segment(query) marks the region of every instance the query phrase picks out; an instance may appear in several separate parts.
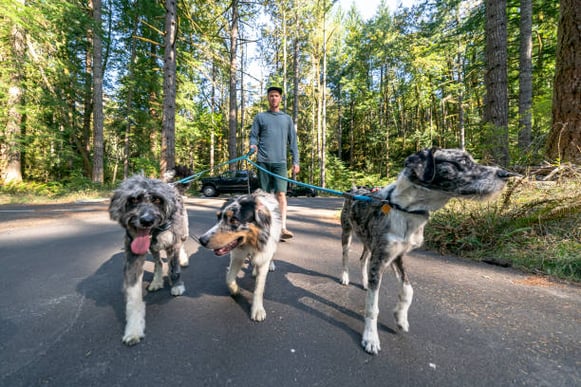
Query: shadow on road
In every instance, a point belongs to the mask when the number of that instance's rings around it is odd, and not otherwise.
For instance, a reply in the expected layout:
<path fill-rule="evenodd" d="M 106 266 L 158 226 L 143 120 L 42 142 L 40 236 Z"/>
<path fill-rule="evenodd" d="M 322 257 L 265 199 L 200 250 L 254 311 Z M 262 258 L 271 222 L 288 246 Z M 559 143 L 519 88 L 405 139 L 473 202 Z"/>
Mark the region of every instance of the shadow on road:
<path fill-rule="evenodd" d="M 362 315 L 345 306 L 333 301 L 339 294 L 356 291 L 358 299 L 363 296 L 361 287 L 346 287 L 339 285 L 336 277 L 316 271 L 303 268 L 286 261 L 276 260 L 277 270 L 268 274 L 265 295 L 265 303 L 274 302 L 299 312 L 293 315 L 309 314 L 347 333 L 358 346 L 361 337 L 359 327 L 355 329 L 349 324 L 354 321 L 362 321 Z M 77 290 L 86 298 L 94 301 L 97 307 L 111 307 L 122 326 L 125 321 L 125 309 L 122 289 L 123 277 L 124 253 L 118 253 L 102 264 L 93 275 L 86 278 L 78 285 Z M 201 249 L 190 256 L 190 266 L 181 272 L 186 285 L 186 292 L 182 297 L 198 298 L 203 296 L 230 297 L 225 284 L 225 276 L 229 257 L 216 257 L 211 252 Z M 239 275 L 238 283 L 242 291 L 238 296 L 230 298 L 245 312 L 245 318 L 249 318 L 252 293 L 256 282 L 251 274 L 252 269 L 249 263 L 243 270 L 243 275 Z M 164 305 L 175 298 L 170 294 L 167 279 L 164 289 L 154 292 L 147 292 L 146 287 L 152 279 L 153 263 L 148 259 L 144 276 L 144 299 L 147 305 Z M 297 286 L 289 278 L 297 275 L 307 279 L 308 283 L 317 284 L 318 288 L 330 289 L 328 295 L 322 296 L 308 289 L 309 286 Z M 380 322 L 378 328 L 393 335 L 397 332 Z"/>

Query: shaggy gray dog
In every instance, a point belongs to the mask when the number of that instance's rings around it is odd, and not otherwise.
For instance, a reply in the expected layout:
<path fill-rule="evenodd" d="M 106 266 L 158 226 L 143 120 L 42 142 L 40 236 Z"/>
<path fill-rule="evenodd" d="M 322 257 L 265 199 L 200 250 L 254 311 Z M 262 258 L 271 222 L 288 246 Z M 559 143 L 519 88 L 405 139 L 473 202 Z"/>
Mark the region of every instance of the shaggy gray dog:
<path fill-rule="evenodd" d="M 179 296 L 185 292 L 185 286 L 180 277 L 180 266 L 188 266 L 188 257 L 183 246 L 188 236 L 188 220 L 182 197 L 177 188 L 160 180 L 147 178 L 141 175 L 136 175 L 123 181 L 114 192 L 110 202 L 109 211 L 111 219 L 118 222 L 125 230 L 125 247 L 126 261 L 124 267 L 124 289 L 126 304 L 126 325 L 122 341 L 128 345 L 135 345 L 144 337 L 145 327 L 145 306 L 142 293 L 142 285 L 143 269 L 147 253 L 151 252 L 155 263 L 154 276 L 148 287 L 148 291 L 155 291 L 164 287 L 162 253 L 164 251 L 169 264 L 168 277 L 172 295 Z"/>
<path fill-rule="evenodd" d="M 348 262 L 350 245 L 353 231 L 360 239 L 364 245 L 361 260 L 363 286 L 367 291 L 365 307 L 365 326 L 362 337 L 362 345 L 370 354 L 377 354 L 380 350 L 380 342 L 377 330 L 378 304 L 378 296 L 383 273 L 386 267 L 391 266 L 401 284 L 399 299 L 394 310 L 395 319 L 399 328 L 406 332 L 409 330 L 408 312 L 413 296 L 413 290 L 403 264 L 404 255 L 422 244 L 424 227 L 429 218 L 429 212 L 440 209 L 453 197 L 483 200 L 501 191 L 509 177 L 516 175 L 499 168 L 477 164 L 468 153 L 455 149 L 434 149 L 422 150 L 408 157 L 405 162 L 405 167 L 395 182 L 374 193 L 364 189 L 354 189 L 349 193 L 353 195 L 365 195 L 374 199 L 369 201 L 346 199 L 341 215 L 343 258 L 343 270 L 341 283 L 345 285 L 349 284 Z"/>

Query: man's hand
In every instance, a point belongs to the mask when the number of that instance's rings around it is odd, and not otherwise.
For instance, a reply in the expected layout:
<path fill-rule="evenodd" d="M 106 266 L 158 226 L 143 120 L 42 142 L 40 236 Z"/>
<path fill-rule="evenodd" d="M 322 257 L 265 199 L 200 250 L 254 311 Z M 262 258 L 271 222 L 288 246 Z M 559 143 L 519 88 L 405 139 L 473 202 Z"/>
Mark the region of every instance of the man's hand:
<path fill-rule="evenodd" d="M 250 154 L 253 154 L 257 152 L 257 146 L 255 145 L 250 145 Z"/>
<path fill-rule="evenodd" d="M 298 164 L 294 164 L 292 170 L 292 171 L 295 175 L 299 173 L 300 171 L 300 166 Z"/>

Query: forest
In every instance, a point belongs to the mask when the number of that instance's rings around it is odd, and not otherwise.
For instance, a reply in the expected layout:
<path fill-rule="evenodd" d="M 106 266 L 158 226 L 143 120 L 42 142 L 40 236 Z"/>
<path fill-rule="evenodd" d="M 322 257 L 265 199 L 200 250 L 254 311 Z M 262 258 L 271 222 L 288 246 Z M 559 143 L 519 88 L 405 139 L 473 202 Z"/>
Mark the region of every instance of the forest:
<path fill-rule="evenodd" d="M 335 0 L 284 0 L 273 2 L 230 0 L 182 0 L 150 1 L 128 0 L 0 0 L 0 129 L 0 180 L 5 183 L 25 181 L 114 183 L 136 171 L 156 176 L 177 164 L 203 171 L 248 151 L 248 133 L 255 113 L 266 109 L 265 89 L 276 84 L 285 90 L 284 108 L 293 118 L 299 138 L 302 171 L 299 178 L 308 183 L 342 189 L 353 183 L 379 185 L 396 175 L 406 155 L 428 146 L 465 148 L 481 161 L 510 167 L 579 161 L 579 64 L 570 51 L 579 46 L 579 38 L 557 40 L 575 16 L 559 18 L 561 8 L 573 12 L 576 1 L 507 0 L 495 1 L 422 1 L 410 8 L 389 9 L 382 1 L 374 16 L 364 21 L 355 6 L 343 10 Z M 557 111 L 554 107 L 569 98 L 569 110 Z"/>

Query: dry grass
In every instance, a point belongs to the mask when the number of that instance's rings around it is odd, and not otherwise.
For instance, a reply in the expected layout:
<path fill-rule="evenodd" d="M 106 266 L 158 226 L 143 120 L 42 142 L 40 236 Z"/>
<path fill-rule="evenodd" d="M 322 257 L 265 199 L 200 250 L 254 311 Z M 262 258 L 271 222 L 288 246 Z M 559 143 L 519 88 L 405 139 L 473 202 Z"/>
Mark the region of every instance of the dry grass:
<path fill-rule="evenodd" d="M 452 254 L 478 260 L 495 262 L 519 268 L 528 272 L 545 274 L 563 279 L 581 282 L 581 178 L 562 178 L 557 181 L 534 181 L 524 178 L 512 182 L 502 195 L 495 200 L 484 203 L 479 203 L 455 200 L 443 209 L 433 214 L 426 228 L 426 246 L 445 254 Z"/>

